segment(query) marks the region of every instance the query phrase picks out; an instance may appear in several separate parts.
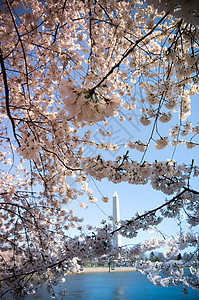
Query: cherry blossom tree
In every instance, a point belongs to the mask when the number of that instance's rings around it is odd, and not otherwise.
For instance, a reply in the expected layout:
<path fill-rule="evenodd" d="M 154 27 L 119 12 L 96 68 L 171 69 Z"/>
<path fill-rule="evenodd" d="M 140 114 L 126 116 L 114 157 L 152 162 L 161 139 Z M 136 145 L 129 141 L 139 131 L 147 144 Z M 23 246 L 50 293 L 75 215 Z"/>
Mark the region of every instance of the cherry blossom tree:
<path fill-rule="evenodd" d="M 82 228 L 83 216 L 76 216 L 72 210 L 67 211 L 65 204 L 86 194 L 90 202 L 96 202 L 97 198 L 89 185 L 88 175 L 98 182 L 105 178 L 114 183 L 124 182 L 141 185 L 148 184 L 167 195 L 167 199 L 161 205 L 142 214 L 137 213 L 131 220 L 121 222 L 121 226 L 116 230 L 126 237 L 135 237 L 140 229 L 146 230 L 161 223 L 164 218 L 177 218 L 182 210 L 191 229 L 186 232 L 181 232 L 177 238 L 152 239 L 139 244 L 130 249 L 128 255 L 136 255 L 162 247 L 167 247 L 164 257 L 169 258 L 190 246 L 197 250 L 198 236 L 194 229 L 199 220 L 199 192 L 191 186 L 191 179 L 199 176 L 199 168 L 194 160 L 189 165 L 179 164 L 172 159 L 164 161 L 146 161 L 145 157 L 151 147 L 160 150 L 172 145 L 174 149 L 183 143 L 188 150 L 198 146 L 199 125 L 191 122 L 191 97 L 198 94 L 199 71 L 198 67 L 199 55 L 198 5 L 196 0 L 181 1 L 181 7 L 177 1 L 105 0 L 81 0 L 39 1 L 35 0 L 17 1 L 4 0 L 1 4 L 0 27 L 1 102 L 0 113 L 1 130 L 0 135 L 1 148 L 0 201 L 1 246 L 0 259 L 0 297 L 30 294 L 35 292 L 35 288 L 45 282 L 52 297 L 65 297 L 65 289 L 56 296 L 52 286 L 64 282 L 64 276 L 69 268 L 78 268 L 77 262 L 105 255 L 111 257 L 123 249 L 113 249 L 112 240 L 113 233 L 110 226 L 102 220 L 102 228 L 95 229 L 90 225 L 90 234 L 83 234 Z M 193 251 L 192 259 L 185 260 L 183 265 L 176 265 L 160 262 L 139 262 L 138 267 L 154 284 L 163 286 L 180 285 L 186 294 L 186 286 L 199 289 L 198 262 Z M 123 154 L 117 155 L 118 145 L 112 142 L 111 132 L 106 130 L 110 117 L 123 121 L 128 112 L 129 118 L 124 122 L 133 122 L 135 108 L 141 106 L 140 126 L 150 128 L 148 140 L 123 140 Z M 81 233 L 79 237 L 69 238 L 67 234 L 68 228 L 77 227 Z M 96 150 L 97 154 L 93 156 L 85 156 L 85 145 Z M 134 150 L 141 153 L 140 161 L 132 160 Z M 101 136 L 100 143 L 93 138 L 96 127 Z M 71 177 L 77 182 L 75 188 L 66 181 Z M 106 153 L 116 153 L 113 160 L 107 159 Z M 185 265 L 190 268 L 190 274 L 185 277 L 184 270 Z M 107 136 L 111 138 L 107 144 L 103 139 Z M 162 123 L 169 129 L 166 135 Z M 104 196 L 101 201 L 108 202 L 108 198 Z M 80 207 L 85 208 L 86 204 L 81 202 Z"/>

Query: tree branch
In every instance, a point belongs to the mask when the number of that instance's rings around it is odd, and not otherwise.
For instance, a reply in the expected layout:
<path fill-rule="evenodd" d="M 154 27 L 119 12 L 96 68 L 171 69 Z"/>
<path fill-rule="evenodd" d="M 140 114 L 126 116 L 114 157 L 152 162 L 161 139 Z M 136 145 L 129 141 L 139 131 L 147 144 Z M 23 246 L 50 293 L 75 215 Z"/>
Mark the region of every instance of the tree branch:
<path fill-rule="evenodd" d="M 14 136 L 17 142 L 19 147 L 21 146 L 17 136 L 16 131 L 15 124 L 10 111 L 9 100 L 9 89 L 8 87 L 7 76 L 4 61 L 2 54 L 1 48 L 0 50 L 0 61 L 3 77 L 5 93 L 5 97 L 6 111 L 11 123 Z"/>
<path fill-rule="evenodd" d="M 196 191 L 189 188 L 184 187 L 183 191 L 182 191 L 177 195 L 167 202 L 156 208 L 146 212 L 144 214 L 140 215 L 134 219 L 132 220 L 128 220 L 125 225 L 120 226 L 120 227 L 115 230 L 111 232 L 111 234 L 115 234 L 114 233 L 119 231 L 123 228 L 127 227 L 128 226 L 132 223 L 141 219 L 143 219 L 147 216 L 156 212 L 166 206 L 172 203 L 173 202 L 178 201 L 181 196 L 186 192 L 188 191 L 193 193 L 199 195 L 199 192 Z"/>
<path fill-rule="evenodd" d="M 168 14 L 167 12 L 157 23 L 150 31 L 139 39 L 134 43 L 133 47 L 132 47 L 123 54 L 122 57 L 117 64 L 114 65 L 111 69 L 101 80 L 96 86 L 91 89 L 91 93 L 94 93 L 95 89 L 101 85 L 113 72 L 117 67 L 119 67 L 123 60 L 136 48 L 138 44 L 142 41 L 154 31 L 158 26 L 166 17 Z"/>
<path fill-rule="evenodd" d="M 27 62 L 26 55 L 24 47 L 21 36 L 17 27 L 17 25 L 15 21 L 15 19 L 12 12 L 11 7 L 8 1 L 6 0 L 6 3 L 12 19 L 14 26 L 16 32 L 20 43 L 21 44 L 21 48 L 23 53 L 24 63 L 25 63 L 26 77 L 27 91 L 28 89 L 29 99 L 30 99 L 29 83 L 28 74 L 28 66 Z"/>

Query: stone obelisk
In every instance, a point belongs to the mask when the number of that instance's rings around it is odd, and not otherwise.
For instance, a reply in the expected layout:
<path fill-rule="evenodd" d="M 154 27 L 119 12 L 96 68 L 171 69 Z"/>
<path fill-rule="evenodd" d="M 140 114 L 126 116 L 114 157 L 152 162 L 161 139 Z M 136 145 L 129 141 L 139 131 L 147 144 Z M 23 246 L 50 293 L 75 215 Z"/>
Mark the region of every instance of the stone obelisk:
<path fill-rule="evenodd" d="M 119 198 L 117 193 L 115 190 L 113 197 L 113 231 L 120 227 L 120 219 L 119 202 Z M 113 246 L 116 247 L 120 247 L 121 245 L 121 236 L 117 231 L 113 236 Z"/>

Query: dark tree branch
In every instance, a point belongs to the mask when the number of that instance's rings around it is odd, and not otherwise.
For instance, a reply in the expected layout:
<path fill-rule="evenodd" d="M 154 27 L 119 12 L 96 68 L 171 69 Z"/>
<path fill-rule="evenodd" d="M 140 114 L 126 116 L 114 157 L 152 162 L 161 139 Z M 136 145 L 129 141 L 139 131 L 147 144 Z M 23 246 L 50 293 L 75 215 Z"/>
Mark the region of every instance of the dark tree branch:
<path fill-rule="evenodd" d="M 8 1 L 6 0 L 6 3 L 12 19 L 14 26 L 16 32 L 20 43 L 21 44 L 21 48 L 23 53 L 24 62 L 25 64 L 26 76 L 26 80 L 27 88 L 29 95 L 29 100 L 30 98 L 29 84 L 28 73 L 28 66 L 27 62 L 26 55 L 24 47 L 21 36 L 17 27 L 17 25 L 15 21 L 15 19 L 12 12 L 11 7 Z"/>
<path fill-rule="evenodd" d="M 16 132 L 15 124 L 10 111 L 9 98 L 9 89 L 8 87 L 7 76 L 4 61 L 2 54 L 1 48 L 0 50 L 0 61 L 2 72 L 4 84 L 5 94 L 6 111 L 11 123 L 14 136 L 17 142 L 19 147 L 21 146 L 18 138 Z"/>
<path fill-rule="evenodd" d="M 155 213 L 164 207 L 171 204 L 171 203 L 176 202 L 177 202 L 182 195 L 187 191 L 197 195 L 199 195 L 199 192 L 196 191 L 186 187 L 184 187 L 182 191 L 177 195 L 167 202 L 156 208 L 146 212 L 144 214 L 140 215 L 134 219 L 132 220 L 128 220 L 125 225 L 120 226 L 120 227 L 110 233 L 113 234 L 128 226 L 132 223 L 141 219 L 143 219 L 147 216 Z"/>
<path fill-rule="evenodd" d="M 101 85 L 113 72 L 116 68 L 118 68 L 125 58 L 129 56 L 130 53 L 134 51 L 134 50 L 138 45 L 141 42 L 155 30 L 159 25 L 165 19 L 168 14 L 167 12 L 157 23 L 150 31 L 135 42 L 133 46 L 122 55 L 122 57 L 117 64 L 114 65 L 110 70 L 101 80 L 96 86 L 91 89 L 91 93 L 94 93 L 95 89 Z"/>
<path fill-rule="evenodd" d="M 58 160 L 62 163 L 65 168 L 70 170 L 73 171 L 78 171 L 83 169 L 80 168 L 75 168 L 75 169 L 68 166 L 67 166 L 59 156 L 58 154 L 54 152 L 49 150 L 42 146 L 42 150 L 52 154 L 56 157 L 57 157 Z"/>

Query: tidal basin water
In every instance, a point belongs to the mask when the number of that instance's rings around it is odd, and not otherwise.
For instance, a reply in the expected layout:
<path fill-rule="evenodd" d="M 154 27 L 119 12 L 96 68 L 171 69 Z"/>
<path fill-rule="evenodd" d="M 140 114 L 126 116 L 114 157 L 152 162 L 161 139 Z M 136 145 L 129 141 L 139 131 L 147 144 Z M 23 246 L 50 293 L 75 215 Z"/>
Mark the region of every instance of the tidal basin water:
<path fill-rule="evenodd" d="M 189 300 L 199 300 L 199 291 L 195 291 L 191 289 L 188 289 L 189 293 L 186 295 L 183 294 L 179 286 L 166 288 L 160 287 L 156 287 L 150 282 L 149 282 L 145 276 L 138 272 L 123 272 L 119 273 L 106 273 L 92 274 L 70 275 L 66 276 L 66 282 L 62 284 L 62 288 L 67 288 L 67 296 L 63 299 L 79 300 L 84 299 L 95 300 L 99 299 L 110 300 L 140 300 L 144 299 L 151 300 L 173 300 L 171 299 L 180 300 L 186 299 Z M 27 296 L 25 299 L 28 300 L 33 300 L 37 299 L 42 300 L 48 300 L 52 299 L 43 286 L 42 288 L 32 295 Z M 56 287 L 56 292 L 62 289 L 57 287 Z"/>

